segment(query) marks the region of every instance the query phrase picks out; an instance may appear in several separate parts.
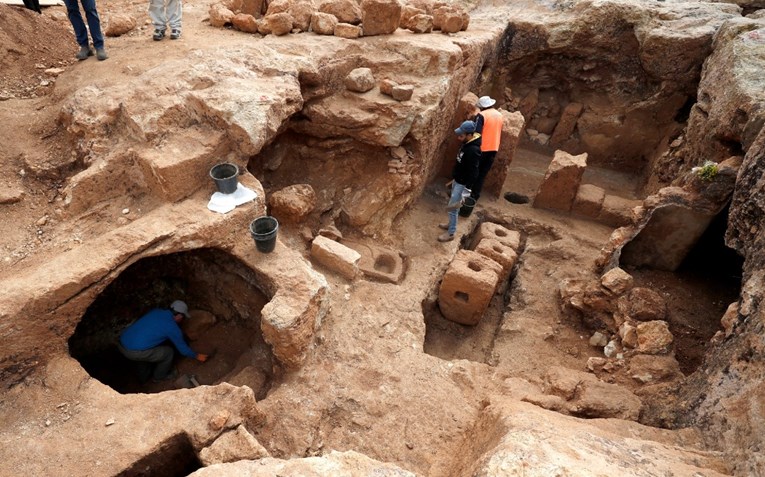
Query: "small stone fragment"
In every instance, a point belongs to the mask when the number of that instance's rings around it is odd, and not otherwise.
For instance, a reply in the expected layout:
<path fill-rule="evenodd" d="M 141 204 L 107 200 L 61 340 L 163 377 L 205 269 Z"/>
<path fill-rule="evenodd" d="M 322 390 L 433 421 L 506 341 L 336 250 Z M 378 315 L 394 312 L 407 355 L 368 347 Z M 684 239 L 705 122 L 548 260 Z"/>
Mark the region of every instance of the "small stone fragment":
<path fill-rule="evenodd" d="M 312 15 L 311 24 L 311 29 L 314 33 L 324 35 L 334 35 L 335 26 L 339 23 L 335 16 L 327 13 L 317 12 Z"/>
<path fill-rule="evenodd" d="M 622 269 L 617 267 L 610 270 L 601 277 L 601 284 L 607 289 L 617 295 L 620 295 L 626 292 L 632 287 L 633 281 L 633 277 Z"/>
<path fill-rule="evenodd" d="M 354 39 L 359 38 L 362 34 L 362 29 L 358 26 L 353 25 L 346 23 L 338 23 L 334 29 L 334 36 L 350 39 Z"/>
<path fill-rule="evenodd" d="M 589 341 L 590 345 L 594 347 L 605 347 L 608 343 L 608 337 L 603 334 L 599 332 L 595 332 L 591 337 Z"/>
<path fill-rule="evenodd" d="M 345 85 L 348 90 L 361 93 L 367 92 L 374 88 L 375 84 L 375 80 L 370 68 L 357 68 L 352 70 L 345 79 Z"/>
<path fill-rule="evenodd" d="M 392 96 L 395 100 L 400 101 L 405 101 L 409 100 L 413 96 L 414 88 L 412 85 L 397 85 L 392 88 Z"/>
<path fill-rule="evenodd" d="M 291 15 L 285 12 L 274 14 L 265 17 L 265 20 L 272 34 L 279 36 L 285 35 L 291 32 L 293 25 L 293 19 Z"/>
<path fill-rule="evenodd" d="M 219 3 L 211 5 L 209 12 L 209 17 L 210 25 L 214 27 L 222 27 L 232 22 L 234 16 L 233 12 L 221 4 Z"/>
<path fill-rule="evenodd" d="M 384 79 L 379 83 L 379 88 L 381 93 L 389 96 L 393 96 L 393 88 L 398 84 L 390 79 Z"/>
<path fill-rule="evenodd" d="M 105 426 L 108 427 L 115 424 L 115 420 L 112 418 L 111 418 L 105 422 Z"/>

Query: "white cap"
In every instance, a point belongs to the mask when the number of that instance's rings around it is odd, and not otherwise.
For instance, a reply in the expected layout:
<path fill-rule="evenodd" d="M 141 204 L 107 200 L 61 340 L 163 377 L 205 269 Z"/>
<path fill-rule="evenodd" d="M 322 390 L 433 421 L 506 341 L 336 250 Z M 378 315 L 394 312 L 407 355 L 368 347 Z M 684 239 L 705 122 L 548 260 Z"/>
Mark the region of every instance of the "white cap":
<path fill-rule="evenodd" d="M 488 96 L 483 96 L 481 97 L 480 97 L 477 104 L 479 108 L 485 109 L 488 108 L 492 107 L 496 102 L 497 101 Z"/>
<path fill-rule="evenodd" d="M 189 318 L 190 316 L 188 312 L 188 307 L 186 303 L 180 300 L 176 300 L 170 305 L 171 311 L 172 309 L 175 313 L 179 313 L 182 314 L 186 317 Z"/>

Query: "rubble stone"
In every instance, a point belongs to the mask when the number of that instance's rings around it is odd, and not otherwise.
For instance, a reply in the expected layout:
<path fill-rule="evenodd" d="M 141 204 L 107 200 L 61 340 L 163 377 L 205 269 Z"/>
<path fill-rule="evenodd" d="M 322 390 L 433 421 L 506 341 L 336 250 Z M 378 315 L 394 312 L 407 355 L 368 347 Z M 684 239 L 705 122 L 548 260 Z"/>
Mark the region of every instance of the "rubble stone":
<path fill-rule="evenodd" d="M 430 33 L 433 29 L 433 18 L 431 15 L 423 14 L 419 14 L 414 16 L 410 19 L 407 27 L 406 28 L 415 33 L 421 34 L 426 33 Z"/>
<path fill-rule="evenodd" d="M 272 34 L 279 36 L 285 35 L 291 32 L 293 27 L 293 17 L 288 13 L 282 12 L 280 13 L 273 14 L 265 16 L 265 20 Z"/>
<path fill-rule="evenodd" d="M 136 20 L 131 15 L 123 14 L 112 14 L 108 16 L 104 33 L 108 37 L 118 37 L 127 33 L 135 29 L 137 25 Z"/>
<path fill-rule="evenodd" d="M 400 23 L 402 7 L 398 0 L 363 0 L 361 5 L 362 13 L 362 26 L 364 36 L 369 36 L 390 34 L 396 31 Z"/>
<path fill-rule="evenodd" d="M 266 11 L 266 16 L 268 16 L 280 13 L 284 13 L 288 12 L 291 4 L 290 0 L 273 0 L 268 3 L 267 13 Z"/>
<path fill-rule="evenodd" d="M 392 93 L 391 95 L 395 100 L 400 101 L 407 101 L 411 99 L 413 95 L 414 89 L 413 85 L 395 85 L 392 89 Z"/>
<path fill-rule="evenodd" d="M 241 13 L 237 13 L 232 19 L 232 24 L 235 29 L 248 33 L 258 33 L 258 20 L 254 16 L 247 14 Z"/>
<path fill-rule="evenodd" d="M 536 195 L 533 203 L 533 207 L 559 210 L 568 212 L 571 208 L 576 195 L 587 164 L 587 153 L 576 156 L 573 156 L 561 150 L 557 150 Z"/>
<path fill-rule="evenodd" d="M 316 10 L 312 2 L 308 1 L 304 1 L 293 3 L 289 10 L 290 15 L 293 17 L 293 28 L 303 32 L 310 30 L 312 17 Z"/>
<path fill-rule="evenodd" d="M 575 102 L 573 103 L 569 103 L 563 110 L 560 118 L 551 136 L 550 141 L 552 145 L 559 145 L 570 137 L 573 133 L 576 126 L 576 122 L 583 110 L 583 105 Z"/>
<path fill-rule="evenodd" d="M 262 14 L 264 4 L 264 0 L 242 0 L 241 5 L 238 10 L 239 13 L 252 16 L 256 18 L 260 18 Z M 229 8 L 233 11 L 237 11 L 237 9 Z"/>
<path fill-rule="evenodd" d="M 599 217 L 606 194 L 604 189 L 594 185 L 588 184 L 582 184 L 579 188 L 573 203 L 571 211 L 578 215 L 595 219 Z"/>
<path fill-rule="evenodd" d="M 673 340 L 673 336 L 669 330 L 668 322 L 663 321 L 651 321 L 642 323 L 637 326 L 638 351 L 642 353 L 651 354 L 657 354 L 666 353 Z"/>
<path fill-rule="evenodd" d="M 608 337 L 600 332 L 595 332 L 589 340 L 590 345 L 594 347 L 605 347 L 608 343 Z"/>
<path fill-rule="evenodd" d="M 636 287 L 631 289 L 628 293 L 620 298 L 617 303 L 619 311 L 630 318 L 639 321 L 644 321 L 665 320 L 667 313 L 667 307 L 666 302 L 662 296 L 652 289 L 641 287 Z"/>
<path fill-rule="evenodd" d="M 636 376 L 649 377 L 648 382 L 659 382 L 677 379 L 683 377 L 678 361 L 673 355 L 658 355 L 638 354 L 630 358 L 628 372 L 633 378 Z M 643 378 L 639 380 L 646 382 Z"/>
<path fill-rule="evenodd" d="M 345 23 L 338 23 L 334 29 L 334 36 L 350 39 L 355 39 L 361 37 L 362 33 L 362 29 L 358 26 Z"/>
<path fill-rule="evenodd" d="M 318 263 L 329 269 L 338 273 L 348 279 L 353 280 L 357 275 L 359 270 L 358 266 L 361 256 L 358 252 L 346 246 L 320 235 L 315 238 L 312 244 L 311 255 Z"/>
<path fill-rule="evenodd" d="M 222 27 L 226 25 L 231 23 L 234 16 L 233 12 L 221 4 L 217 3 L 211 6 L 209 12 L 209 17 L 210 25 L 214 27 Z"/>
<path fill-rule="evenodd" d="M 329 226 L 322 228 L 318 231 L 318 235 L 321 235 L 335 241 L 341 241 L 343 238 L 343 234 L 333 225 L 329 225 Z"/>
<path fill-rule="evenodd" d="M 398 84 L 390 79 L 383 79 L 379 84 L 379 88 L 381 93 L 389 96 L 393 96 L 393 88 Z"/>
<path fill-rule="evenodd" d="M 566 400 L 565 411 L 573 415 L 591 418 L 616 418 L 637 421 L 643 404 L 638 397 L 628 390 L 620 386 L 602 382 L 591 374 L 558 366 L 554 366 L 549 369 L 545 376 L 544 389 L 546 393 L 559 396 Z M 592 361 L 593 368 L 597 369 L 597 363 Z"/>
<path fill-rule="evenodd" d="M 270 456 L 267 450 L 240 424 L 236 429 L 225 433 L 219 437 L 209 446 L 202 449 L 199 454 L 200 461 L 205 466 L 238 461 L 243 460 L 254 460 Z"/>
<path fill-rule="evenodd" d="M 373 89 L 375 85 L 375 80 L 372 72 L 370 68 L 357 68 L 352 70 L 345 79 L 345 85 L 348 90 L 361 93 L 367 92 Z"/>
<path fill-rule="evenodd" d="M 273 193 L 269 199 L 269 204 L 272 209 L 272 214 L 281 221 L 288 222 L 298 222 L 302 220 L 315 209 L 316 201 L 316 195 L 312 187 L 308 184 L 296 184 L 284 188 Z"/>
<path fill-rule="evenodd" d="M 441 7 L 443 8 L 436 9 L 434 13 L 434 28 L 437 22 L 439 29 L 444 33 L 456 33 L 462 30 L 463 24 L 463 17 L 461 12 L 447 7 Z"/>
<path fill-rule="evenodd" d="M 325 0 L 320 5 L 318 10 L 324 13 L 328 13 L 334 15 L 340 23 L 345 23 L 355 25 L 361 24 L 361 8 L 355 0 Z"/>
<path fill-rule="evenodd" d="M 486 257 L 476 252 L 468 250 L 460 250 L 453 259 L 444 276 L 439 290 L 438 303 L 443 316 L 448 320 L 467 325 L 474 325 L 479 322 L 490 302 L 496 290 L 502 270 L 501 265 Z"/>
<path fill-rule="evenodd" d="M 311 29 L 314 33 L 324 35 L 334 35 L 334 30 L 338 22 L 337 18 L 327 13 L 317 12 L 312 15 L 311 24 Z"/>
<path fill-rule="evenodd" d="M 411 29 L 411 21 L 414 16 L 421 14 L 426 14 L 425 10 L 414 6 L 410 4 L 406 4 L 402 6 L 401 14 L 400 27 L 402 28 Z"/>
<path fill-rule="evenodd" d="M 622 344 L 626 347 L 631 348 L 636 348 L 638 345 L 637 332 L 637 328 L 631 323 L 625 320 L 619 327 L 619 335 L 621 339 Z"/>
<path fill-rule="evenodd" d="M 616 295 L 622 295 L 632 288 L 634 280 L 632 276 L 621 268 L 617 267 L 605 273 L 601 278 L 601 284 Z"/>

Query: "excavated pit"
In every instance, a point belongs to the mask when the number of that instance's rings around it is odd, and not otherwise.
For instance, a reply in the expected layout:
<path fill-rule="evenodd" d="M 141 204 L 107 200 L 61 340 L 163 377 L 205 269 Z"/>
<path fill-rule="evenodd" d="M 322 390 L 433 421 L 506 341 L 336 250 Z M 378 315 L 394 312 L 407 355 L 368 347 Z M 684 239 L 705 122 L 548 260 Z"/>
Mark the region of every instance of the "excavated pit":
<path fill-rule="evenodd" d="M 689 375 L 701 365 L 710 347 L 710 340 L 721 328 L 720 320 L 729 305 L 738 300 L 741 290 L 742 270 L 744 259 L 725 244 L 725 233 L 727 228 L 729 207 L 727 205 L 713 220 L 686 256 L 676 271 L 671 272 L 644 267 L 637 268 L 626 266 L 626 270 L 634 276 L 636 285 L 650 287 L 659 290 L 667 302 L 669 325 L 675 339 L 675 352 L 683 373 Z"/>
<path fill-rule="evenodd" d="M 147 455 L 134 463 L 128 468 L 116 475 L 116 477 L 184 477 L 201 468 L 202 464 L 199 460 L 189 438 L 186 434 L 178 434 L 159 445 L 155 452 Z"/>
<path fill-rule="evenodd" d="M 121 393 L 138 393 L 157 392 L 191 385 L 184 375 L 195 375 L 199 384 L 214 384 L 222 382 L 250 386 L 259 398 L 264 397 L 270 388 L 275 363 L 270 347 L 263 339 L 260 329 L 260 312 L 268 300 L 259 288 L 259 282 L 253 271 L 233 256 L 217 249 L 200 249 L 192 251 L 176 253 L 141 259 L 127 269 L 104 290 L 87 310 L 69 340 L 70 354 L 77 359 L 90 375 Z M 122 356 L 116 347 L 119 334 L 133 321 L 151 309 L 165 307 L 177 298 L 188 302 L 192 317 L 184 321 L 182 328 L 189 344 L 195 351 L 214 355 L 204 364 L 176 355 L 176 366 L 181 376 L 178 382 L 142 383 L 137 380 L 136 365 Z"/>

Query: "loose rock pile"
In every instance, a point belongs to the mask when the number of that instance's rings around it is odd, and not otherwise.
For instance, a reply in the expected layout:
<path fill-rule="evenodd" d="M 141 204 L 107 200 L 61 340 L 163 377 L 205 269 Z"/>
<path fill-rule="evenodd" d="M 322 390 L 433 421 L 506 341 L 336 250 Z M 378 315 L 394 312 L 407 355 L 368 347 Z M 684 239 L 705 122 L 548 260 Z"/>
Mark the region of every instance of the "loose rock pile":
<path fill-rule="evenodd" d="M 266 5 L 263 0 L 226 0 L 210 6 L 209 17 L 210 24 L 215 27 L 232 26 L 236 29 L 248 33 L 271 34 L 279 36 L 291 33 L 311 32 L 322 35 L 331 35 L 351 39 L 367 36 L 388 35 L 400 28 L 419 34 L 439 30 L 444 33 L 454 33 L 467 30 L 470 20 L 469 14 L 463 8 L 445 3 L 422 0 L 403 5 L 397 0 L 364 0 L 359 2 L 355 0 L 274 0 Z"/>
<path fill-rule="evenodd" d="M 590 358 L 587 365 L 590 371 L 596 372 L 624 365 L 624 358 L 634 359 L 640 355 L 639 368 L 658 367 L 662 372 L 631 372 L 631 377 L 642 384 L 667 378 L 671 379 L 679 376 L 679 366 L 674 357 L 672 346 L 674 339 L 667 322 L 667 306 L 663 297 L 657 292 L 649 288 L 633 286 L 633 277 L 619 267 L 606 272 L 600 279 L 588 281 L 564 279 L 559 286 L 563 309 L 580 314 L 585 324 L 596 331 L 590 338 L 590 345 L 602 348 L 606 358 Z"/>

